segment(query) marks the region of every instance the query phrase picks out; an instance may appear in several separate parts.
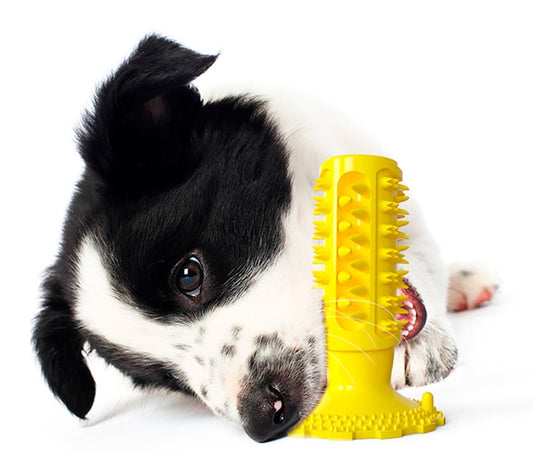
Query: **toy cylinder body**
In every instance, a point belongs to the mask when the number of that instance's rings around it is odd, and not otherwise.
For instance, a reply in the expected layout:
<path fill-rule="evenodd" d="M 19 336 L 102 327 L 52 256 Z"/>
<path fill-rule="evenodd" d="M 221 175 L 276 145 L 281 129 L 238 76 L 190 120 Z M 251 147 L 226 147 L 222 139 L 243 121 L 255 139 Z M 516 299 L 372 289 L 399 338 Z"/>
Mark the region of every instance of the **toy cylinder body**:
<path fill-rule="evenodd" d="M 375 156 L 348 155 L 334 157 L 323 163 L 316 189 L 325 193 L 315 198 L 317 202 L 315 212 L 320 218 L 315 223 L 315 264 L 323 264 L 323 269 L 314 272 L 317 288 L 324 288 L 324 306 L 328 362 L 328 387 L 322 399 L 313 412 L 292 434 L 296 436 L 309 436 L 334 439 L 389 438 L 411 433 L 431 431 L 444 423 L 443 415 L 432 406 L 432 398 L 427 395 L 423 406 L 402 396 L 392 389 L 390 382 L 395 347 L 401 339 L 401 332 L 404 322 L 398 320 L 398 315 L 404 313 L 403 304 L 405 297 L 396 295 L 399 288 L 405 288 L 403 278 L 406 272 L 397 270 L 397 264 L 406 262 L 402 253 L 407 247 L 396 242 L 408 237 L 398 229 L 408 223 L 402 219 L 408 213 L 400 208 L 400 203 L 407 199 L 403 191 L 408 188 L 400 184 L 402 173 L 394 160 Z"/>
<path fill-rule="evenodd" d="M 349 351 L 369 351 L 394 347 L 401 339 L 401 325 L 395 318 L 403 307 L 403 297 L 397 296 L 397 288 L 404 288 L 402 275 L 396 271 L 396 264 L 401 257 L 396 240 L 405 236 L 399 231 L 399 203 L 405 198 L 401 184 L 402 172 L 394 161 L 384 157 L 351 155 L 335 157 L 326 161 L 322 166 L 319 180 L 323 181 L 324 197 L 317 198 L 317 214 L 324 214 L 324 226 L 330 231 L 323 239 L 323 250 L 333 250 L 323 259 L 317 258 L 316 262 L 323 262 L 328 279 L 324 287 L 324 304 L 328 342 L 328 350 Z"/>

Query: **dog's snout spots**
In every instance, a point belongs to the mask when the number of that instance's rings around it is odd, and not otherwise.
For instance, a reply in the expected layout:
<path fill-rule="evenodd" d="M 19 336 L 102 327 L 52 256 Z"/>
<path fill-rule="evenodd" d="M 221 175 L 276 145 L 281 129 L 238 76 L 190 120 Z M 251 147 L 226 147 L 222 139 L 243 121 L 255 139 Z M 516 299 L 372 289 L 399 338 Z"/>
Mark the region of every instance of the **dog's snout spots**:
<path fill-rule="evenodd" d="M 202 366 L 206 365 L 205 364 L 205 359 L 197 355 L 195 355 L 194 358 L 197 363 Z"/>
<path fill-rule="evenodd" d="M 205 334 L 205 329 L 202 325 L 198 330 L 198 334 L 195 340 L 195 343 L 199 345 L 200 345 L 203 343 Z"/>
<path fill-rule="evenodd" d="M 206 386 L 204 385 L 202 385 L 200 389 L 200 393 L 203 398 L 206 399 L 208 398 L 208 391 Z"/>
<path fill-rule="evenodd" d="M 278 333 L 273 333 L 271 334 L 266 334 L 257 336 L 254 342 L 259 347 L 267 347 L 280 348 L 284 345 Z"/>
<path fill-rule="evenodd" d="M 174 346 L 177 350 L 184 351 L 184 352 L 188 351 L 192 348 L 191 345 L 183 344 L 175 344 Z"/>
<path fill-rule="evenodd" d="M 240 338 L 243 327 L 236 325 L 238 326 L 234 326 L 231 331 L 231 336 L 234 341 L 238 341 Z"/>
<path fill-rule="evenodd" d="M 227 344 L 222 345 L 221 354 L 223 357 L 230 358 L 234 357 L 237 351 L 235 346 L 233 345 Z"/>

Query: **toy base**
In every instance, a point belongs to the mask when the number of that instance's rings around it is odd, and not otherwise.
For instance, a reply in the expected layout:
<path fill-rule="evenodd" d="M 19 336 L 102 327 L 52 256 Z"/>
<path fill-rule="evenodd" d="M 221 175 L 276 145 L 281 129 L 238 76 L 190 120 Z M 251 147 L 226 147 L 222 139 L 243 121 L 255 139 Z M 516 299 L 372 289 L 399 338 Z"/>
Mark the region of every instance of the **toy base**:
<path fill-rule="evenodd" d="M 295 429 L 290 432 L 289 436 L 304 438 L 309 437 L 344 440 L 365 439 L 375 438 L 382 439 L 395 438 L 414 433 L 426 433 L 435 430 L 437 426 L 442 426 L 445 422 L 444 415 L 433 406 L 433 395 L 428 392 L 423 395 L 421 402 L 409 400 L 395 393 L 395 403 L 401 403 L 401 399 L 405 399 L 405 409 L 401 410 L 382 413 L 352 414 L 345 414 L 337 415 L 330 413 L 326 413 L 325 407 L 320 406 Z"/>

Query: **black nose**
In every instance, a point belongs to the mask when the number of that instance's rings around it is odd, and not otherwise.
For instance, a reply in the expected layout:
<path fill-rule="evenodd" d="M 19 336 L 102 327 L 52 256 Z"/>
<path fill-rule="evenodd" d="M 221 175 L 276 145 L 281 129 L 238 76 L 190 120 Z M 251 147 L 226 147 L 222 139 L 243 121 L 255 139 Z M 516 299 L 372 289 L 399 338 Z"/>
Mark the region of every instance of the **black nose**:
<path fill-rule="evenodd" d="M 286 434 L 286 432 L 297 424 L 299 420 L 297 405 L 284 390 L 280 385 L 274 383 L 262 388 L 256 389 L 246 397 L 248 406 L 246 408 L 247 414 L 244 427 L 250 437 L 259 442 L 264 442 L 276 439 Z"/>

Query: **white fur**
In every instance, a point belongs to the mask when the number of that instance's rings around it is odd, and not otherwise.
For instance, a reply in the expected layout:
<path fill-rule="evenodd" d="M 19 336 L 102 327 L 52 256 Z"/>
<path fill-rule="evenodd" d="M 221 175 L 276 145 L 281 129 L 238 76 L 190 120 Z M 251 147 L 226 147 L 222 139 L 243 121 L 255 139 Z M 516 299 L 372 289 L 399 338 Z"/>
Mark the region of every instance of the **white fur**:
<path fill-rule="evenodd" d="M 87 237 L 81 245 L 77 266 L 77 284 L 79 288 L 77 292 L 77 302 L 75 306 L 75 315 L 84 327 L 112 343 L 133 351 L 144 354 L 163 361 L 176 357 L 175 343 L 183 343 L 185 338 L 191 334 L 187 328 L 175 328 L 152 321 L 147 318 L 138 310 L 133 309 L 123 295 L 119 294 L 113 289 L 109 275 L 104 265 L 100 253 L 92 240 Z"/>

